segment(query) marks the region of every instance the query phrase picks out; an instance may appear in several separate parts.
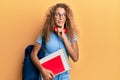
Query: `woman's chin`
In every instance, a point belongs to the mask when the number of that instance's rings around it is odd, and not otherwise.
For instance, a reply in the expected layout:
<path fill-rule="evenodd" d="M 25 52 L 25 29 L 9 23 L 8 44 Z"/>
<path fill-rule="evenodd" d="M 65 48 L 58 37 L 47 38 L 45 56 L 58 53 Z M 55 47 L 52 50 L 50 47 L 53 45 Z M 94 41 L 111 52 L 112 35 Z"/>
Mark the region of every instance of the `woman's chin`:
<path fill-rule="evenodd" d="M 59 24 L 56 26 L 62 27 L 63 25 L 64 24 Z"/>

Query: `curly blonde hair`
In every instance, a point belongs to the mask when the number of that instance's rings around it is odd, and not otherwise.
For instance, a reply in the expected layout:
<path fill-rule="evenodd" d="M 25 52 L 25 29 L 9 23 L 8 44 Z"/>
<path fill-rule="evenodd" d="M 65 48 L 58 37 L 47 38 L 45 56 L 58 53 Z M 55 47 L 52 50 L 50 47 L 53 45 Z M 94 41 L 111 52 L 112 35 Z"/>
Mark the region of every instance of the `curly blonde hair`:
<path fill-rule="evenodd" d="M 50 36 L 50 32 L 54 31 L 53 30 L 54 24 L 55 26 L 54 21 L 54 15 L 57 8 L 64 8 L 66 12 L 66 19 L 65 26 L 64 26 L 67 30 L 67 35 L 69 40 L 72 40 L 75 32 L 76 32 L 75 25 L 73 19 L 73 15 L 72 11 L 69 6 L 64 3 L 59 3 L 49 8 L 47 12 L 45 21 L 42 27 L 41 36 L 44 37 L 45 40 L 48 41 Z"/>

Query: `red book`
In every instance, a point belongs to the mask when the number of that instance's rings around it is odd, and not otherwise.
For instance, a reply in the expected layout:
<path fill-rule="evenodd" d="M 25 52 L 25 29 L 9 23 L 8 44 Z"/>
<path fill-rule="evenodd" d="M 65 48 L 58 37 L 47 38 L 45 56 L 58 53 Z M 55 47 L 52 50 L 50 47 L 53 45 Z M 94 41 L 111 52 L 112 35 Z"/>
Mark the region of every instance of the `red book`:
<path fill-rule="evenodd" d="M 57 51 L 52 53 L 49 55 L 41 59 L 40 60 L 41 65 L 45 67 L 47 69 L 51 70 L 54 74 L 55 75 L 59 74 L 70 69 L 70 65 L 67 57 L 66 54 L 63 49 L 61 49 Z"/>

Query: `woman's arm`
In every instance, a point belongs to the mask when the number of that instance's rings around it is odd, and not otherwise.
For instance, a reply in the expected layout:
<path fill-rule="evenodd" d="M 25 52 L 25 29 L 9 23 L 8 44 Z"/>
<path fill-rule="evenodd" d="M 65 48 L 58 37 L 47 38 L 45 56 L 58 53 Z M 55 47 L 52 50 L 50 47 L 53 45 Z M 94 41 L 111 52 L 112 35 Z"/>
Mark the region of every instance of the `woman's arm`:
<path fill-rule="evenodd" d="M 33 63 L 37 68 L 39 71 L 42 71 L 42 67 L 39 61 L 39 58 L 37 57 L 38 53 L 41 48 L 41 44 L 40 46 L 37 42 L 34 46 L 33 50 L 32 51 L 31 56 L 30 56 Z"/>
<path fill-rule="evenodd" d="M 68 53 L 74 62 L 77 62 L 79 58 L 79 52 L 78 45 L 77 41 L 73 41 L 71 44 L 71 46 L 67 38 L 63 38 L 63 41 L 65 45 L 68 52 Z"/>
<path fill-rule="evenodd" d="M 41 73 L 43 77 L 45 80 L 52 79 L 54 78 L 54 73 L 53 75 L 52 71 L 49 70 L 44 68 L 40 63 L 39 60 L 38 56 L 37 56 L 40 49 L 41 49 L 41 45 L 37 43 L 34 45 L 34 47 L 32 51 L 31 56 L 30 56 L 33 63 Z"/>
<path fill-rule="evenodd" d="M 68 39 L 64 33 L 63 29 L 59 28 L 58 29 L 58 36 L 61 37 L 65 45 L 68 52 L 68 53 L 74 62 L 77 62 L 79 58 L 79 52 L 78 45 L 77 41 L 72 41 L 71 44 L 70 44 Z"/>

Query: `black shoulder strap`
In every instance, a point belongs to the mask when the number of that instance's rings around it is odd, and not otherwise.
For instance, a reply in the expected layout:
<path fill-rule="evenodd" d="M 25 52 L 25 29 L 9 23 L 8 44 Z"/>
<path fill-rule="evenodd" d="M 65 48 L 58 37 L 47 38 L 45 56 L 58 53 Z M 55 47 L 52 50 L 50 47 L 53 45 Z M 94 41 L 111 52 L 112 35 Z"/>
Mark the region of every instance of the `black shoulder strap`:
<path fill-rule="evenodd" d="M 42 45 L 45 45 L 45 39 L 46 38 L 42 37 Z"/>

